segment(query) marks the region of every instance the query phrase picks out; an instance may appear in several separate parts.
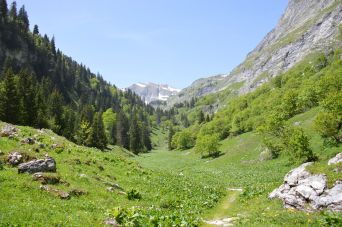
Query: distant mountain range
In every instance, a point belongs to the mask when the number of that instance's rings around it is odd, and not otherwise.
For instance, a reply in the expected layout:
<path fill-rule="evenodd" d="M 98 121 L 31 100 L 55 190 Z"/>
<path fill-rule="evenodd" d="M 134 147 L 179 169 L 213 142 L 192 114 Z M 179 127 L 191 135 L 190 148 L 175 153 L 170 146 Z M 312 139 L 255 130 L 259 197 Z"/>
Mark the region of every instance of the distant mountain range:
<path fill-rule="evenodd" d="M 159 84 L 153 83 L 149 82 L 151 83 L 136 83 L 126 88 L 132 91 L 138 95 L 147 103 L 149 103 L 159 101 L 167 101 L 169 97 L 170 97 L 179 93 L 181 89 L 177 89 L 170 86 L 166 84 Z"/>

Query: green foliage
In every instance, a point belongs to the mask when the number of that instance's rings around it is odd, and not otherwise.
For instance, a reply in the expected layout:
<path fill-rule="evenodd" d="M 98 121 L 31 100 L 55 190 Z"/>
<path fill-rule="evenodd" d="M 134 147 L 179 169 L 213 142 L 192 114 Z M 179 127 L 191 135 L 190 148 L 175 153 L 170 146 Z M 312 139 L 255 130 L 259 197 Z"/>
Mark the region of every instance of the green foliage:
<path fill-rule="evenodd" d="M 8 122 L 11 123 L 16 123 L 19 121 L 20 117 L 19 113 L 20 107 L 19 105 L 20 101 L 16 84 L 14 72 L 10 69 L 7 69 L 4 74 L 3 89 L 2 88 L 1 101 L 1 116 L 3 120 Z"/>
<path fill-rule="evenodd" d="M 200 130 L 192 136 L 197 139 L 207 135 L 218 134 L 221 140 L 229 135 L 233 136 L 237 136 L 244 133 L 257 130 L 261 133 L 265 148 L 271 153 L 273 158 L 277 157 L 281 154 L 292 157 L 300 157 L 298 160 L 302 161 L 314 159 L 314 155 L 310 152 L 309 139 L 300 129 L 297 130 L 284 123 L 295 115 L 308 111 L 318 106 L 322 108 L 322 112 L 318 116 L 315 124 L 317 129 L 324 138 L 337 144 L 341 142 L 341 129 L 342 103 L 340 105 L 342 85 L 342 64 L 340 50 L 336 50 L 326 55 L 321 53 L 316 53 L 309 56 L 297 65 L 286 72 L 274 78 L 269 82 L 262 85 L 254 91 L 244 95 L 237 97 L 230 98 L 226 105 L 219 110 L 211 121 L 200 125 Z M 177 147 L 181 132 L 175 134 L 173 142 L 173 147 Z M 284 152 L 291 147 L 291 152 Z M 196 103 L 202 103 L 201 99 Z M 290 136 L 294 133 L 293 137 Z"/>
<path fill-rule="evenodd" d="M 137 190 L 133 189 L 127 192 L 127 198 L 130 200 L 139 200 L 143 197 L 141 195 Z"/>
<path fill-rule="evenodd" d="M 107 142 L 108 144 L 107 138 L 105 134 L 105 131 L 102 118 L 102 113 L 95 113 L 92 126 L 91 126 L 89 134 L 86 140 L 86 145 L 91 147 L 95 147 L 100 149 L 103 150 L 107 147 Z"/>
<path fill-rule="evenodd" d="M 127 125 L 134 110 L 140 114 L 137 120 L 142 129 L 139 140 L 143 141 L 146 150 L 151 150 L 150 135 L 151 120 L 155 112 L 151 106 L 147 105 L 136 95 L 130 91 L 122 91 L 104 80 L 101 75 L 92 73 L 86 66 L 79 64 L 71 58 L 63 54 L 56 46 L 54 36 L 50 39 L 47 35 L 41 36 L 37 25 L 33 26 L 33 31 L 29 31 L 29 19 L 24 5 L 18 10 L 15 0 L 8 11 L 6 0 L 0 0 L 0 48 L 2 52 L 0 63 L 1 70 L 0 75 L 0 120 L 11 123 L 51 129 L 58 133 L 80 144 L 87 144 L 83 138 L 88 137 L 85 122 L 90 125 L 88 130 L 92 131 L 94 113 L 106 110 L 104 114 L 105 132 L 109 142 L 129 148 L 128 126 Z M 116 121 L 115 117 L 121 112 L 120 119 Z"/>
<path fill-rule="evenodd" d="M 176 132 L 172 139 L 172 140 L 171 144 L 173 149 L 178 149 L 182 150 L 192 148 L 195 144 L 195 136 L 193 131 L 189 128 L 187 128 L 182 131 L 178 132 Z"/>
<path fill-rule="evenodd" d="M 196 141 L 195 150 L 195 152 L 200 153 L 202 157 L 216 157 L 220 154 L 219 147 L 219 135 L 217 134 L 213 134 L 211 135 L 199 136 Z"/>
<path fill-rule="evenodd" d="M 332 212 L 327 211 L 323 212 L 322 217 L 320 217 L 319 222 L 320 226 L 322 226 L 337 227 L 341 225 L 342 219 L 338 214 L 333 212 Z"/>
<path fill-rule="evenodd" d="M 310 161 L 314 161 L 316 158 L 310 146 L 310 139 L 305 133 L 303 129 L 299 128 L 288 128 L 286 131 L 284 141 L 285 148 L 284 148 L 292 161 L 299 163 L 307 162 Z"/>
<path fill-rule="evenodd" d="M 315 128 L 321 135 L 327 143 L 337 144 L 342 142 L 342 92 L 332 93 L 325 98 L 321 103 L 323 111 L 320 112 L 315 120 Z"/>
<path fill-rule="evenodd" d="M 105 128 L 106 136 L 111 144 L 115 144 L 115 136 L 112 134 L 116 134 L 112 132 L 115 130 L 116 120 L 116 113 L 111 109 L 113 108 L 108 108 L 102 115 L 104 127 Z"/>
<path fill-rule="evenodd" d="M 168 150 L 172 150 L 172 137 L 173 137 L 175 133 L 172 125 L 170 123 L 168 134 Z"/>

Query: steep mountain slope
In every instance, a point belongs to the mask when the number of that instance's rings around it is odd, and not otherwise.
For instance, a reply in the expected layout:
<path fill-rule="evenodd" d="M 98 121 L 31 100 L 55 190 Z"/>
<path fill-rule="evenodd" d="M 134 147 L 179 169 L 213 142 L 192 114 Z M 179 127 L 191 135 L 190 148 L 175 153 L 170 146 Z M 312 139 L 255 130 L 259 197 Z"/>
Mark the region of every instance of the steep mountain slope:
<path fill-rule="evenodd" d="M 92 73 L 90 69 L 62 53 L 56 46 L 54 37 L 50 39 L 47 35 L 41 35 L 36 24 L 32 32 L 30 29 L 28 15 L 23 5 L 18 11 L 15 0 L 8 9 L 6 0 L 0 0 L 0 97 L 0 120 L 15 124 L 27 125 L 39 128 L 48 128 L 59 134 L 79 144 L 104 148 L 106 143 L 121 145 L 131 149 L 134 138 L 130 138 L 128 134 L 130 127 L 138 121 L 140 127 L 136 135 L 136 141 L 140 141 L 144 137 L 147 150 L 150 149 L 149 141 L 150 131 L 149 127 L 151 124 L 150 120 L 154 111 L 152 106 L 147 105 L 136 95 L 130 91 L 122 91 L 103 79 L 101 75 Z M 102 117 L 102 112 L 106 112 L 105 136 L 103 136 Z M 98 143 L 97 134 L 101 134 L 102 143 Z M 101 125 L 97 127 L 95 117 Z M 139 118 L 135 117 L 139 112 Z"/>
<path fill-rule="evenodd" d="M 318 51 L 327 52 L 333 48 L 341 47 L 340 35 L 342 29 L 341 25 L 342 15 L 342 0 L 325 0 L 321 1 L 315 0 L 290 0 L 285 12 L 280 19 L 276 27 L 270 32 L 265 37 L 255 49 L 247 55 L 245 61 L 234 69 L 230 74 L 202 79 L 199 81 L 207 81 L 199 84 L 195 82 L 189 87 L 180 92 L 179 95 L 170 99 L 170 104 L 190 100 L 193 96 L 197 97 L 222 90 L 236 83 L 242 83 L 238 88 L 240 93 L 246 93 L 254 89 L 276 75 L 289 69 L 309 54 Z"/>
<path fill-rule="evenodd" d="M 165 101 L 171 96 L 178 94 L 180 90 L 169 86 L 169 85 L 164 84 L 146 83 L 136 83 L 127 88 L 128 89 L 132 91 L 141 97 L 146 103 L 150 103 L 154 101 Z"/>

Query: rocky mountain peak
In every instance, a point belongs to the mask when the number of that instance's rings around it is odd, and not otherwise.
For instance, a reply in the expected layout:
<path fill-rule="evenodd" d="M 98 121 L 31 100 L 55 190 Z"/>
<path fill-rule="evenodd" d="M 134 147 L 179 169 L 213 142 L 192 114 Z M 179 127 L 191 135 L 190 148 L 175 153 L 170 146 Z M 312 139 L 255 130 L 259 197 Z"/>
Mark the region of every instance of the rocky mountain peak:
<path fill-rule="evenodd" d="M 165 101 L 171 96 L 178 94 L 180 91 L 180 89 L 177 89 L 166 84 L 159 84 L 148 82 L 150 83 L 137 83 L 132 85 L 127 88 L 128 89 L 132 91 L 141 97 L 146 103 L 150 103 L 154 101 Z"/>
<path fill-rule="evenodd" d="M 208 94 L 218 92 L 230 87 L 238 87 L 238 93 L 246 93 L 253 90 L 273 77 L 282 72 L 286 71 L 302 60 L 311 53 L 319 51 L 328 52 L 333 49 L 342 47 L 342 43 L 340 38 L 342 31 L 342 0 L 289 0 L 288 6 L 278 22 L 275 28 L 270 31 L 256 47 L 247 55 L 245 60 L 227 75 L 224 77 L 211 77 L 200 80 L 208 82 L 199 84 L 195 83 L 182 91 L 179 95 L 172 98 L 172 104 L 196 97 L 204 96 Z M 182 95 L 187 91 L 192 91 L 192 95 Z"/>

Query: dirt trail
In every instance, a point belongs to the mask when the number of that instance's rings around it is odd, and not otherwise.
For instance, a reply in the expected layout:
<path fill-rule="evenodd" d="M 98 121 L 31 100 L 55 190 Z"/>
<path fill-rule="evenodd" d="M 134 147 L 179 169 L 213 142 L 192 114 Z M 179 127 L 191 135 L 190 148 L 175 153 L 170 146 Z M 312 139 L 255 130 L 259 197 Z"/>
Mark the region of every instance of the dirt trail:
<path fill-rule="evenodd" d="M 234 219 L 235 220 L 239 218 L 237 217 L 227 217 L 226 213 L 227 211 L 232 205 L 235 202 L 242 190 L 241 188 L 227 188 L 228 192 L 227 196 L 223 199 L 221 203 L 214 209 L 214 213 L 210 216 L 210 220 L 205 220 L 204 222 L 204 226 L 222 226 L 224 227 L 229 226 L 233 226 Z"/>

